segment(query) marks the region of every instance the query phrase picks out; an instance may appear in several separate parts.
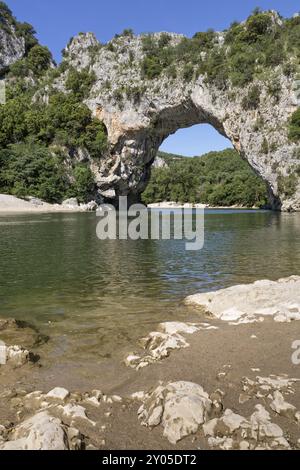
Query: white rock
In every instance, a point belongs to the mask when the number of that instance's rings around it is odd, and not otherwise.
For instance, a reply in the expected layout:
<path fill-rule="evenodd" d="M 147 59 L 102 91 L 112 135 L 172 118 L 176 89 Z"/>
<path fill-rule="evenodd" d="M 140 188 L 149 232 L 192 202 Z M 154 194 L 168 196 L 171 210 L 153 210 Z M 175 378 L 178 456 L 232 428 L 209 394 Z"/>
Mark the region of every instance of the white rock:
<path fill-rule="evenodd" d="M 49 392 L 47 393 L 46 398 L 62 401 L 64 401 L 70 396 L 70 392 L 67 389 L 59 387 L 56 387 Z"/>
<path fill-rule="evenodd" d="M 1 450 L 68 450 L 68 441 L 60 420 L 51 416 L 46 412 L 41 412 L 30 418 L 15 428 L 11 436 L 11 440 L 0 446 Z"/>
<path fill-rule="evenodd" d="M 188 382 L 174 382 L 167 385 L 157 387 L 139 410 L 140 418 L 144 426 L 157 426 L 160 422 L 164 429 L 164 435 L 173 445 L 184 437 L 196 432 L 199 426 L 207 421 L 208 414 L 211 411 L 212 403 L 208 395 L 201 386 Z"/>
<path fill-rule="evenodd" d="M 252 284 L 242 285 L 238 285 L 213 292 L 203 293 L 190 296 L 186 299 L 186 303 L 202 307 L 208 312 L 214 316 L 224 321 L 231 322 L 238 321 L 234 324 L 246 323 L 263 320 L 266 315 L 272 317 L 278 322 L 289 322 L 293 320 L 300 320 L 300 276 L 292 276 L 289 278 L 281 279 L 277 282 L 264 280 L 265 281 L 257 281 Z"/>
<path fill-rule="evenodd" d="M 95 397 L 89 397 L 85 399 L 85 403 L 92 406 L 99 407 L 100 407 L 100 403 L 98 399 Z"/>
<path fill-rule="evenodd" d="M 10 346 L 6 348 L 7 356 L 7 363 L 17 368 L 22 366 L 26 364 L 30 359 L 30 355 L 29 351 L 20 347 L 16 345 L 14 346 Z"/>
<path fill-rule="evenodd" d="M 280 391 L 276 390 L 274 393 L 274 400 L 271 402 L 270 407 L 272 410 L 281 415 L 289 417 L 294 417 L 296 412 L 296 407 L 289 403 L 285 401 L 283 396 L 280 392 Z"/>
<path fill-rule="evenodd" d="M 86 416 L 86 412 L 85 408 L 79 405 L 75 405 L 70 403 L 64 406 L 60 405 L 58 408 L 59 411 L 61 411 L 63 418 L 66 419 L 71 420 L 71 424 L 72 423 L 77 419 L 83 420 L 87 422 L 93 426 L 95 426 L 96 423 L 92 421 Z"/>

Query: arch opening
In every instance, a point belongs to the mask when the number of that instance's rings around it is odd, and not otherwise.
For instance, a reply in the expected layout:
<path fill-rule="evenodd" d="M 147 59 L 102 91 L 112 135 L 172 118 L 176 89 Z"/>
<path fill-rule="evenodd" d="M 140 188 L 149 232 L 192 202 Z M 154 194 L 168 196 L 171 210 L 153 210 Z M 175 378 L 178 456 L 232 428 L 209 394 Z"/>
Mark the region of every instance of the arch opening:
<path fill-rule="evenodd" d="M 267 207 L 269 197 L 266 184 L 261 177 L 257 175 L 251 166 L 239 153 L 228 138 L 224 136 L 225 132 L 221 132 L 209 124 L 203 123 L 184 128 L 180 127 L 177 131 L 171 133 L 163 140 L 152 166 L 146 189 L 142 194 L 142 200 L 145 204 L 168 202 L 202 204 L 214 207 Z"/>

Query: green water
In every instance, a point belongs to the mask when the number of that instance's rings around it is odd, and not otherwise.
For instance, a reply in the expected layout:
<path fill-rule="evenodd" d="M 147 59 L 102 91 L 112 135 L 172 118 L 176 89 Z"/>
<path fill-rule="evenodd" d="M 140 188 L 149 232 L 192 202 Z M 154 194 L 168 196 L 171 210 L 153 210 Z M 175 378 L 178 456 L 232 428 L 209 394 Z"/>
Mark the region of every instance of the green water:
<path fill-rule="evenodd" d="M 151 330 L 159 321 L 184 318 L 188 315 L 187 309 L 181 302 L 187 295 L 265 278 L 274 279 L 300 273 L 300 214 L 280 214 L 267 211 L 206 211 L 205 222 L 205 248 L 199 252 L 185 251 L 185 241 L 99 241 L 96 236 L 96 225 L 98 221 L 94 214 L 0 215 L 0 317 L 11 317 L 28 320 L 35 324 L 52 338 L 55 349 L 51 354 L 60 359 L 76 360 L 78 355 L 87 359 L 105 360 L 131 348 L 139 336 Z"/>

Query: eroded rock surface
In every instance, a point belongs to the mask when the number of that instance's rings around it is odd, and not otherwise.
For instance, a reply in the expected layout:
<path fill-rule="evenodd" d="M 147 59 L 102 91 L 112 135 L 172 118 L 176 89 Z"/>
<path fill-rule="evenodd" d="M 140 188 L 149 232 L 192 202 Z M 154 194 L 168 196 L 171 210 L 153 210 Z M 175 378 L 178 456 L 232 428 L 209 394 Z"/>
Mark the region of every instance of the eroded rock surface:
<path fill-rule="evenodd" d="M 66 433 L 60 420 L 51 416 L 48 412 L 44 411 L 45 412 L 40 412 L 22 423 L 14 429 L 10 436 L 10 440 L 2 445 L 0 444 L 0 450 L 68 450 L 69 446 Z"/>
<path fill-rule="evenodd" d="M 294 170 L 297 166 L 297 145 L 288 140 L 287 123 L 291 115 L 298 107 L 297 85 L 295 76 L 286 77 L 280 70 L 276 70 L 276 82 L 281 90 L 277 101 L 271 98 L 268 90 L 269 82 L 260 80 L 237 90 L 228 85 L 220 89 L 198 71 L 190 81 L 184 78 L 184 63 L 177 61 L 176 65 L 177 73 L 171 78 L 167 70 L 154 79 L 150 79 L 143 74 L 142 65 L 145 55 L 143 36 L 125 35 L 114 39 L 106 47 L 102 47 L 92 33 L 77 35 L 65 50 L 65 62 L 79 70 L 88 67 L 95 72 L 97 79 L 86 102 L 94 115 L 104 122 L 107 129 L 110 146 L 106 158 L 92 168 L 96 177 L 99 193 L 114 203 L 119 195 L 127 195 L 132 199 L 137 199 L 149 179 L 151 166 L 164 139 L 179 129 L 202 123 L 210 124 L 220 133 L 230 139 L 233 145 L 249 163 L 256 172 L 262 176 L 269 186 L 272 208 L 300 209 L 300 188 L 298 180 L 293 194 L 288 194 L 279 183 L 281 178 L 286 178 L 292 173 L 298 178 Z M 257 109 L 244 110 L 243 103 L 254 85 L 260 88 L 261 93 Z M 176 47 L 183 39 L 183 35 L 169 34 L 168 47 Z M 217 33 L 216 38 L 216 47 L 221 47 L 224 42 L 224 33 Z M 272 20 L 278 27 L 282 27 L 282 21 L 273 11 Z M 152 36 L 153 43 L 158 44 L 164 33 L 157 33 Z M 57 84 L 58 89 L 64 89 L 64 79 L 60 79 Z M 199 63 L 207 57 L 204 51 L 199 57 Z M 268 150 L 264 142 L 269 142 Z"/>
<path fill-rule="evenodd" d="M 289 449 L 297 447 L 298 443 L 289 441 L 289 434 L 285 435 L 283 429 L 275 421 L 277 414 L 288 419 L 291 425 L 296 426 L 300 418 L 300 414 L 295 406 L 285 401 L 284 394 L 294 393 L 293 385 L 299 380 L 277 376 L 257 377 L 255 381 L 245 377 L 240 386 L 248 393 L 248 400 L 252 400 L 253 411 L 248 417 L 223 406 L 225 402 L 225 394 L 219 389 L 210 395 L 199 385 L 188 382 L 176 382 L 165 385 L 161 383 L 155 390 L 146 394 L 140 393 L 134 398 L 143 403 L 137 412 L 142 425 L 151 428 L 158 426 L 163 426 L 163 435 L 173 444 L 188 436 L 196 433 L 200 436 L 204 436 L 209 447 L 215 449 L 232 450 L 248 450 Z M 257 398 L 263 399 L 265 403 L 257 403 Z M 259 389 L 262 393 L 258 394 Z"/>
<path fill-rule="evenodd" d="M 170 352 L 173 350 L 185 348 L 189 347 L 189 344 L 186 339 L 185 335 L 190 335 L 196 333 L 197 331 L 204 330 L 216 329 L 218 328 L 208 323 L 201 323 L 197 324 L 193 323 L 173 322 L 166 322 L 158 325 L 158 331 L 152 332 L 140 340 L 140 344 L 143 348 L 145 352 L 143 355 L 131 354 L 125 359 L 125 363 L 127 366 L 138 370 L 169 356 Z"/>
<path fill-rule="evenodd" d="M 221 320 L 228 322 L 234 325 L 238 324 L 262 321 L 267 317 L 271 317 L 277 322 L 290 322 L 296 320 L 300 320 L 300 276 L 292 276 L 276 281 L 263 280 L 245 285 L 237 285 L 226 289 L 222 289 L 217 291 L 193 295 L 186 298 L 186 304 L 202 307 L 206 312 Z"/>
<path fill-rule="evenodd" d="M 213 406 L 212 402 L 208 395 L 201 386 L 188 382 L 176 382 L 171 383 L 166 386 L 160 385 L 149 395 L 139 410 L 139 418 L 144 426 L 152 427 L 161 424 L 164 429 L 164 436 L 173 444 L 175 444 L 184 437 L 194 433 L 198 430 L 199 426 L 206 422 Z"/>

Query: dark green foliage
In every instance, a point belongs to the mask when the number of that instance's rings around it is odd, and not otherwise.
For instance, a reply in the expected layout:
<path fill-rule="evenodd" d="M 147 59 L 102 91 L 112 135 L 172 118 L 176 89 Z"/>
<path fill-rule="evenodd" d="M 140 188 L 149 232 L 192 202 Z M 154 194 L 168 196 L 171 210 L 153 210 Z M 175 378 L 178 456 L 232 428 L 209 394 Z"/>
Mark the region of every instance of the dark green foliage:
<path fill-rule="evenodd" d="M 272 30 L 272 18 L 267 14 L 259 12 L 254 12 L 254 14 L 248 18 L 245 31 L 242 34 L 242 39 L 246 42 L 256 42 L 258 41 Z"/>
<path fill-rule="evenodd" d="M 129 28 L 127 28 L 123 30 L 122 33 L 118 34 L 115 34 L 115 39 L 117 39 L 123 37 L 133 37 L 134 33 L 133 29 Z"/>
<path fill-rule="evenodd" d="M 82 100 L 87 97 L 92 87 L 96 80 L 96 76 L 94 72 L 90 72 L 87 68 L 80 71 L 78 71 L 72 67 L 69 71 L 67 80 L 66 81 L 66 88 L 71 91 L 75 95 L 78 100 Z"/>
<path fill-rule="evenodd" d="M 53 203 L 60 203 L 64 198 L 75 197 L 81 202 L 86 202 L 93 191 L 95 186 L 91 170 L 83 164 L 77 165 L 74 168 L 67 171 L 64 162 L 64 155 L 57 150 L 47 148 L 45 145 L 30 142 L 26 144 L 17 144 L 11 145 L 6 149 L 0 151 L 0 189 L 2 193 L 12 194 L 18 197 L 34 196 L 46 201 Z"/>
<path fill-rule="evenodd" d="M 30 70 L 38 77 L 42 75 L 49 67 L 51 63 L 52 56 L 48 48 L 40 45 L 34 45 L 30 50 L 28 54 L 27 61 L 27 65 Z"/>
<path fill-rule="evenodd" d="M 259 78 L 266 69 L 273 69 L 278 66 L 282 66 L 286 75 L 291 76 L 295 71 L 295 67 L 289 58 L 296 57 L 300 58 L 300 20 L 296 18 L 289 20 L 282 19 L 282 25 L 278 24 L 272 13 L 255 10 L 244 24 L 233 23 L 225 34 L 225 44 L 218 40 L 218 36 L 214 31 L 198 32 L 191 39 L 183 38 L 177 45 L 172 47 L 163 37 L 157 40 L 153 35 L 143 37 L 143 49 L 145 56 L 141 63 L 142 73 L 145 78 L 151 80 L 156 78 L 165 71 L 168 76 L 173 76 L 169 69 L 175 65 L 183 70 L 194 67 L 198 74 L 205 75 L 207 82 L 215 84 L 218 88 L 223 89 L 231 82 L 233 86 L 242 87 L 252 82 L 255 77 Z M 186 76 L 191 78 L 191 73 Z"/>
<path fill-rule="evenodd" d="M 291 174 L 287 176 L 281 176 L 283 175 L 278 176 L 277 183 L 278 181 L 278 188 L 281 193 L 288 197 L 292 197 L 295 193 L 297 188 L 297 182 L 298 184 L 297 178 L 295 174 Z"/>
<path fill-rule="evenodd" d="M 257 85 L 253 85 L 250 89 L 248 93 L 244 98 L 242 102 L 242 105 L 245 110 L 253 110 L 258 108 L 260 101 L 261 90 L 259 86 Z"/>
<path fill-rule="evenodd" d="M 162 33 L 158 41 L 158 47 L 161 48 L 168 46 L 171 40 L 171 36 L 167 33 Z"/>
<path fill-rule="evenodd" d="M 105 126 L 99 121 L 91 117 L 91 112 L 80 98 L 84 95 L 85 85 L 89 80 L 87 76 L 83 74 L 84 81 L 78 80 L 76 75 L 70 83 L 75 89 L 67 94 L 57 92 L 50 95 L 49 104 L 32 99 L 35 89 L 23 88 L 24 81 L 18 81 L 15 86 L 7 88 L 7 101 L 5 105 L 0 106 L 0 145 L 1 151 L 0 174 L 0 192 L 12 193 L 18 196 L 33 195 L 50 202 L 60 202 L 64 197 L 77 196 L 82 202 L 91 194 L 92 182 L 91 172 L 87 167 L 67 166 L 63 163 L 68 155 L 72 156 L 79 148 L 87 149 L 92 158 L 99 159 L 107 149 L 107 135 Z"/>
<path fill-rule="evenodd" d="M 269 152 L 269 145 L 268 141 L 266 137 L 264 137 L 261 148 L 262 153 L 264 154 L 268 154 Z"/>
<path fill-rule="evenodd" d="M 198 44 L 198 46 L 204 49 L 209 49 L 213 47 L 214 46 L 216 34 L 215 33 L 212 29 L 210 29 L 206 32 L 197 32 L 193 37 L 193 38 Z"/>
<path fill-rule="evenodd" d="M 289 137 L 291 140 L 296 142 L 300 140 L 300 108 L 297 108 L 299 109 L 292 114 L 289 124 Z"/>
<path fill-rule="evenodd" d="M 268 91 L 271 97 L 272 96 L 275 100 L 277 102 L 278 102 L 280 98 L 280 96 L 282 89 L 279 79 L 275 78 L 273 80 L 272 78 L 268 84 Z"/>
<path fill-rule="evenodd" d="M 23 144 L 11 145 L 6 149 L 0 151 L 0 188 L 2 193 L 14 194 L 18 197 L 22 197 L 30 195 L 35 196 L 50 202 L 57 202 L 62 200 L 68 188 L 68 182 L 62 159 L 59 155 L 54 155 L 44 146 L 32 143 L 30 144 Z"/>
<path fill-rule="evenodd" d="M 80 146 L 86 147 L 93 159 L 99 159 L 103 153 L 107 150 L 108 146 L 107 133 L 106 129 L 103 123 L 97 119 L 92 119 L 87 125 L 78 142 Z"/>
<path fill-rule="evenodd" d="M 73 184 L 68 190 L 68 197 L 76 197 L 79 202 L 83 203 L 87 201 L 89 197 L 92 193 L 95 187 L 94 178 L 90 168 L 84 165 L 80 164 L 80 165 L 75 166 L 73 173 L 75 180 Z"/>
<path fill-rule="evenodd" d="M 150 79 L 150 80 L 155 78 L 159 76 L 162 72 L 163 68 L 158 57 L 154 56 L 148 56 L 150 57 L 145 57 L 142 63 L 142 75 L 146 78 Z"/>
<path fill-rule="evenodd" d="M 204 203 L 212 205 L 225 206 L 237 205 L 250 207 L 255 206 L 264 206 L 267 202 L 266 184 L 258 177 L 254 173 L 246 162 L 232 148 L 221 152 L 212 152 L 201 157 L 185 158 L 175 155 L 167 155 L 160 153 L 168 165 L 168 168 L 158 168 L 153 170 L 150 182 L 142 197 L 145 203 L 160 202 L 165 200 L 181 202 Z"/>
<path fill-rule="evenodd" d="M 193 65 L 189 64 L 186 64 L 183 70 L 183 76 L 184 80 L 188 82 L 191 81 L 194 75 L 194 69 Z"/>

